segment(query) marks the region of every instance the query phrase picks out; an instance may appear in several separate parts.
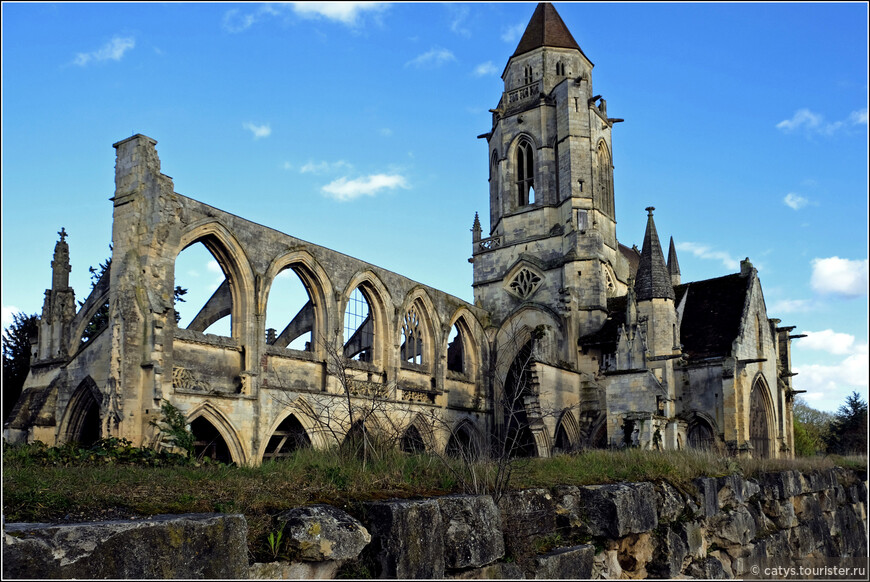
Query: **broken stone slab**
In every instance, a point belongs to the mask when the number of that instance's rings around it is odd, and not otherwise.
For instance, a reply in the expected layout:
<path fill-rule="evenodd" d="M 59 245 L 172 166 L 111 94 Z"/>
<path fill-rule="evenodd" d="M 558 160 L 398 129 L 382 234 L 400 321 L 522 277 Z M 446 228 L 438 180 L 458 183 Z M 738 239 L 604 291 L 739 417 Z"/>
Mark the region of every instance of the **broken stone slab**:
<path fill-rule="evenodd" d="M 646 567 L 649 576 L 653 578 L 675 578 L 679 576 L 683 567 L 683 561 L 689 554 L 689 546 L 677 530 L 670 527 L 665 527 L 657 532 L 658 540 L 651 560 Z"/>
<path fill-rule="evenodd" d="M 760 475 L 757 481 L 765 498 L 785 499 L 799 495 L 803 492 L 803 483 L 800 473 L 796 471 L 783 471 L 774 473 L 767 473 Z"/>
<path fill-rule="evenodd" d="M 675 520 L 683 514 L 687 510 L 686 501 L 682 494 L 673 486 L 666 482 L 662 481 L 654 485 L 656 498 L 656 506 L 658 513 L 658 522 L 670 522 Z"/>
<path fill-rule="evenodd" d="M 713 517 L 719 510 L 718 493 L 719 489 L 716 478 L 700 477 L 693 481 L 698 490 L 700 498 L 699 501 L 701 515 L 708 518 Z"/>
<path fill-rule="evenodd" d="M 491 496 L 456 495 L 437 498 L 444 529 L 444 554 L 445 568 L 452 569 L 479 568 L 503 558 L 505 551 L 501 514 Z"/>
<path fill-rule="evenodd" d="M 756 537 L 756 521 L 746 506 L 741 506 L 733 510 L 720 515 L 708 522 L 708 530 L 716 542 L 723 546 L 744 546 Z"/>
<path fill-rule="evenodd" d="M 364 549 L 362 555 L 368 558 L 377 570 L 373 575 L 378 577 L 410 579 L 419 578 L 443 578 L 445 570 L 444 563 L 444 532 L 439 504 L 434 500 L 390 500 L 390 501 L 366 503 L 361 518 L 371 535 L 372 542 Z"/>
<path fill-rule="evenodd" d="M 647 482 L 640 483 L 625 483 L 566 488 L 559 488 L 560 497 L 559 504 L 561 517 L 578 530 L 581 535 L 590 535 L 598 537 L 620 538 L 632 533 L 641 533 L 655 529 L 658 524 L 658 514 L 654 484 Z"/>
<path fill-rule="evenodd" d="M 3 578 L 160 579 L 236 579 L 248 577 L 247 537 L 247 523 L 243 515 L 207 514 L 186 514 L 166 516 L 155 516 L 147 519 L 63 524 L 5 523 L 3 558 Z"/>
<path fill-rule="evenodd" d="M 557 531 L 557 507 L 553 496 L 548 490 L 539 488 L 516 491 L 508 493 L 502 496 L 498 503 L 504 537 L 505 552 L 522 562 L 534 552 L 533 547 L 537 539 L 549 536 Z"/>
<path fill-rule="evenodd" d="M 453 579 L 491 579 L 495 580 L 508 579 L 524 579 L 525 577 L 520 567 L 515 563 L 498 562 L 493 564 L 474 569 L 466 570 L 449 575 L 448 578 Z"/>
<path fill-rule="evenodd" d="M 330 505 L 319 504 L 290 509 L 280 514 L 277 519 L 283 526 L 283 534 L 295 556 L 302 561 L 322 561 L 331 560 L 342 561 L 356 558 L 371 539 L 369 532 L 361 523 L 343 511 Z"/>
<path fill-rule="evenodd" d="M 725 579 L 730 578 L 725 571 L 723 567 L 722 562 L 713 556 L 710 556 L 703 559 L 694 561 L 690 564 L 686 571 L 687 575 L 693 578 L 702 579 Z"/>
<path fill-rule="evenodd" d="M 595 551 L 593 546 L 587 544 L 576 546 L 556 549 L 548 553 L 539 555 L 534 558 L 534 570 L 528 573 L 535 579 L 591 579 Z"/>

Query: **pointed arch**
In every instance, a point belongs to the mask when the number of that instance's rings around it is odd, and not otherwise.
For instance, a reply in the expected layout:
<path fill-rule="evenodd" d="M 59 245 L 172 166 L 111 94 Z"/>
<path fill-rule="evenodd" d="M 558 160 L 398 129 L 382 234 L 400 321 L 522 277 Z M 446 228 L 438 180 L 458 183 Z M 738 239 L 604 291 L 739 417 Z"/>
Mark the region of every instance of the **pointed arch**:
<path fill-rule="evenodd" d="M 564 453 L 571 452 L 577 450 L 581 447 L 581 439 L 579 425 L 573 413 L 570 409 L 565 409 L 562 413 L 558 422 L 553 441 L 553 450 Z"/>
<path fill-rule="evenodd" d="M 484 444 L 479 432 L 474 424 L 469 419 L 463 419 L 457 423 L 451 433 L 445 448 L 445 454 L 452 457 L 461 458 L 467 461 L 475 460 L 481 458 L 485 451 Z"/>
<path fill-rule="evenodd" d="M 278 460 L 289 456 L 296 450 L 313 446 L 311 440 L 302 424 L 293 413 L 286 415 L 271 434 L 265 444 L 265 449 L 262 454 L 261 461 L 272 460 Z"/>
<path fill-rule="evenodd" d="M 369 269 L 357 273 L 349 282 L 343 292 L 338 308 L 341 315 L 341 329 L 343 329 L 343 352 L 346 357 L 367 362 L 381 368 L 387 360 L 387 353 L 392 335 L 392 298 L 387 288 L 376 274 Z M 358 290 L 367 310 L 365 316 L 360 318 L 359 325 L 349 325 L 349 320 L 353 315 L 352 308 L 356 302 L 353 296 Z"/>
<path fill-rule="evenodd" d="M 267 269 L 264 278 L 264 284 L 258 302 L 258 312 L 263 314 L 264 329 L 259 331 L 265 335 L 266 316 L 268 318 L 269 299 L 276 277 L 287 269 L 291 269 L 298 277 L 308 295 L 308 302 L 292 321 L 287 324 L 289 329 L 297 319 L 307 318 L 303 325 L 305 333 L 310 333 L 311 351 L 321 355 L 323 348 L 321 341 L 327 341 L 330 336 L 328 330 L 334 329 L 336 323 L 332 314 L 335 310 L 334 294 L 331 281 L 327 273 L 307 250 L 297 250 L 285 253 L 275 258 Z"/>
<path fill-rule="evenodd" d="M 195 436 L 210 438 L 215 435 L 205 432 L 210 425 L 224 443 L 230 461 L 240 466 L 246 464 L 248 458 L 241 440 L 237 432 L 224 414 L 209 402 L 204 402 L 195 408 L 186 415 L 193 432 L 195 422 L 199 419 L 203 419 L 209 425 L 198 423 L 204 429 L 199 435 L 194 431 Z M 200 441 L 198 453 L 210 446 L 214 446 L 214 451 L 221 445 L 214 441 L 203 442 L 203 440 L 198 438 Z"/>
<path fill-rule="evenodd" d="M 102 400 L 102 395 L 96 384 L 90 376 L 86 376 L 80 383 L 73 393 L 66 408 L 60 428 L 60 441 L 65 442 L 75 442 L 84 447 L 89 447 L 101 438 L 102 432 L 100 409 Z"/>
<path fill-rule="evenodd" d="M 514 175 L 516 208 L 520 208 L 529 205 L 535 204 L 536 200 L 535 190 L 536 186 L 535 177 L 537 168 L 536 149 L 533 141 L 525 136 L 520 136 L 516 141 L 513 150 L 515 177 Z"/>
<path fill-rule="evenodd" d="M 202 244 L 216 260 L 225 275 L 231 302 L 231 336 L 237 339 L 245 340 L 246 321 L 253 314 L 255 298 L 250 295 L 255 286 L 253 272 L 246 253 L 234 235 L 221 223 L 213 219 L 205 219 L 191 224 L 181 235 L 178 247 L 174 253 L 173 266 L 174 271 L 174 261 L 183 250 L 198 242 Z M 173 274 L 173 288 L 175 278 Z"/>
<path fill-rule="evenodd" d="M 487 356 L 486 352 L 487 344 L 484 330 L 478 319 L 471 312 L 467 307 L 463 306 L 454 312 L 450 320 L 450 330 L 456 330 L 455 338 L 451 343 L 451 331 L 446 335 L 442 343 L 442 351 L 447 357 L 447 370 L 462 374 L 467 378 L 473 381 L 478 381 L 482 370 L 482 362 L 486 361 Z"/>
<path fill-rule="evenodd" d="M 682 417 L 687 421 L 686 443 L 689 448 L 704 450 L 714 450 L 718 441 L 717 436 L 719 432 L 715 419 L 707 413 L 697 410 L 693 410 Z"/>
<path fill-rule="evenodd" d="M 597 206 L 600 211 L 609 217 L 615 219 L 613 179 L 613 169 L 611 152 L 605 140 L 601 139 L 598 143 L 597 148 L 597 158 L 598 180 Z"/>
<path fill-rule="evenodd" d="M 440 325 L 432 301 L 423 287 L 415 287 L 407 296 L 399 313 L 401 318 L 397 325 L 400 364 L 404 366 L 410 364 L 423 367 L 428 370 L 432 370 L 435 357 L 435 346 L 441 343 Z"/>
<path fill-rule="evenodd" d="M 775 456 L 774 446 L 775 438 L 775 419 L 773 403 L 766 383 L 763 377 L 759 374 L 753 382 L 749 399 L 749 441 L 753 450 L 753 456 L 757 458 L 769 458 Z"/>

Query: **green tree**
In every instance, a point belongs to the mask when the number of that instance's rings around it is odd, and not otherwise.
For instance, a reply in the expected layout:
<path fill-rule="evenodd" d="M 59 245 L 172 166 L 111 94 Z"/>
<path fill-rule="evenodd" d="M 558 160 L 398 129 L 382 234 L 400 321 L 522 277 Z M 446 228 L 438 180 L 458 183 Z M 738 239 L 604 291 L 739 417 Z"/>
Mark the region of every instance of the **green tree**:
<path fill-rule="evenodd" d="M 793 413 L 795 454 L 799 456 L 812 456 L 818 454 L 826 453 L 826 442 L 834 415 L 828 412 L 818 410 L 809 406 L 805 400 L 799 397 L 794 401 Z"/>
<path fill-rule="evenodd" d="M 830 433 L 827 440 L 828 452 L 840 454 L 867 454 L 868 424 L 868 404 L 856 391 L 846 398 L 846 402 L 839 408 L 830 426 Z"/>
<path fill-rule="evenodd" d="M 36 314 L 28 315 L 19 312 L 13 315 L 13 323 L 4 330 L 2 339 L 3 347 L 3 417 L 5 422 L 21 394 L 23 386 L 30 369 L 31 351 L 31 337 L 36 335 L 38 331 L 39 318 Z"/>

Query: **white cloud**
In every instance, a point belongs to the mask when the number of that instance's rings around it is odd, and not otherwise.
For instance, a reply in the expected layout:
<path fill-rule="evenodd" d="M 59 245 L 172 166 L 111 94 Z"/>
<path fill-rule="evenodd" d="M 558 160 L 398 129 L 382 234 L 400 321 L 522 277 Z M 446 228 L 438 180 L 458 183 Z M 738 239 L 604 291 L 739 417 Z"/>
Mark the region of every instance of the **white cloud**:
<path fill-rule="evenodd" d="M 855 337 L 850 334 L 836 332 L 830 329 L 826 329 L 818 332 L 809 331 L 805 332 L 806 337 L 799 340 L 795 345 L 803 349 L 817 350 L 826 352 L 837 355 L 847 355 L 852 353 L 855 348 Z"/>
<path fill-rule="evenodd" d="M 868 259 L 860 260 L 843 259 L 836 257 L 813 259 L 812 264 L 813 271 L 810 284 L 813 290 L 821 294 L 841 295 L 847 297 L 857 297 L 867 293 L 868 281 Z"/>
<path fill-rule="evenodd" d="M 791 119 L 787 119 L 780 122 L 775 126 L 785 133 L 791 133 L 800 130 L 810 134 L 818 134 L 830 136 L 849 126 L 867 124 L 867 108 L 860 110 L 851 112 L 847 119 L 833 122 L 827 122 L 822 114 L 813 112 L 807 108 L 802 108 L 795 112 Z"/>
<path fill-rule="evenodd" d="M 777 301 L 771 304 L 768 310 L 769 313 L 789 313 L 808 312 L 814 309 L 814 304 L 812 301 L 800 299 L 794 300 L 786 299 Z"/>
<path fill-rule="evenodd" d="M 790 192 L 784 197 L 783 202 L 792 209 L 797 210 L 805 206 L 809 203 L 808 199 L 800 195 L 793 192 Z"/>
<path fill-rule="evenodd" d="M 262 138 L 267 137 L 271 134 L 271 129 L 268 124 L 260 125 L 256 125 L 250 122 L 243 123 L 244 128 L 252 132 L 254 139 L 258 139 Z"/>
<path fill-rule="evenodd" d="M 314 162 L 310 161 L 300 168 L 300 173 L 323 174 L 335 171 L 343 168 L 348 169 L 352 167 L 349 163 L 343 160 L 339 160 L 335 162 L 326 162 L 328 161 Z"/>
<path fill-rule="evenodd" d="M 74 63 L 79 66 L 84 66 L 93 61 L 100 62 L 109 60 L 120 61 L 125 52 L 135 47 L 135 39 L 131 37 L 123 37 L 115 36 L 106 44 L 98 50 L 87 53 L 78 53 L 75 58 Z"/>
<path fill-rule="evenodd" d="M 806 397 L 812 400 L 839 400 L 852 391 L 866 392 L 868 385 L 868 367 L 870 363 L 865 345 L 865 352 L 851 355 L 839 362 L 830 365 L 824 364 L 812 364 L 792 368 L 798 374 L 794 378 L 793 383 L 796 390 L 807 390 Z"/>
<path fill-rule="evenodd" d="M 498 73 L 498 69 L 491 61 L 487 61 L 487 62 L 479 64 L 474 70 L 474 75 L 479 77 L 486 76 L 494 75 Z"/>
<path fill-rule="evenodd" d="M 518 41 L 523 33 L 526 27 L 526 23 L 522 22 L 504 30 L 503 31 L 501 37 L 504 42 L 509 43 L 513 43 Z"/>
<path fill-rule="evenodd" d="M 340 201 L 349 201 L 364 196 L 376 196 L 380 191 L 401 188 L 408 188 L 406 180 L 403 176 L 395 174 L 377 174 L 351 180 L 347 178 L 340 178 L 322 187 L 322 192 L 327 196 Z"/>
<path fill-rule="evenodd" d="M 453 33 L 466 37 L 471 37 L 471 31 L 463 25 L 469 13 L 469 8 L 462 6 L 447 4 L 448 8 L 451 12 L 452 20 L 451 18 L 450 28 Z"/>
<path fill-rule="evenodd" d="M 447 49 L 441 48 L 434 48 L 429 51 L 418 56 L 405 64 L 405 66 L 413 66 L 419 68 L 432 68 L 440 66 L 448 62 L 456 60 L 452 52 Z"/>
<path fill-rule="evenodd" d="M 715 250 L 706 245 L 692 242 L 677 243 L 676 248 L 682 251 L 687 251 L 699 258 L 703 259 L 718 260 L 729 270 L 734 271 L 740 268 L 740 264 L 739 260 L 733 258 L 727 252 Z"/>
<path fill-rule="evenodd" d="M 342 23 L 346 25 L 356 25 L 359 17 L 365 12 L 377 12 L 387 8 L 390 3 L 372 2 L 292 2 L 291 6 L 294 12 L 298 15 L 305 18 L 322 18 Z"/>

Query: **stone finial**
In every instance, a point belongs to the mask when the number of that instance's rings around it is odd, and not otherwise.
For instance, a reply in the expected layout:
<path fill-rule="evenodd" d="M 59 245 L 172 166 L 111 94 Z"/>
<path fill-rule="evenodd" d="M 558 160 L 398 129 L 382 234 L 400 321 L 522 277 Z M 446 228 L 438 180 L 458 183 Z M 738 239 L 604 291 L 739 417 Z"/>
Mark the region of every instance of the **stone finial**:
<path fill-rule="evenodd" d="M 740 262 L 740 275 L 744 277 L 748 276 L 755 268 L 748 257 Z"/>
<path fill-rule="evenodd" d="M 473 225 L 471 231 L 473 234 L 473 241 L 479 241 L 481 238 L 482 229 L 477 211 L 475 214 Z"/>
<path fill-rule="evenodd" d="M 71 268 L 69 257 L 69 247 L 65 239 L 68 235 L 63 227 L 58 233 L 60 237 L 55 247 L 53 259 L 51 263 L 52 271 L 52 289 L 57 290 L 69 289 L 69 275 Z"/>

